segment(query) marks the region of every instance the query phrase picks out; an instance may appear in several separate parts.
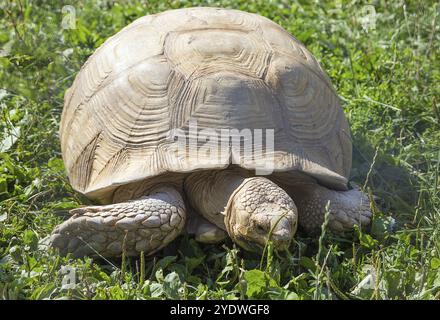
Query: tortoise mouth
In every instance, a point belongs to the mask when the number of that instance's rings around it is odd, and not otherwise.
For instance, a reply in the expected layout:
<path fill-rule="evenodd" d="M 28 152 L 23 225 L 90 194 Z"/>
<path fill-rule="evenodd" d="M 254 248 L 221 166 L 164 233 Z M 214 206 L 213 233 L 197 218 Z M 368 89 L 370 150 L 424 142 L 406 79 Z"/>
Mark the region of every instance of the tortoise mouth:
<path fill-rule="evenodd" d="M 249 239 L 246 237 L 242 235 L 236 235 L 233 237 L 231 236 L 232 239 L 243 248 L 248 251 L 262 254 L 264 250 L 264 246 L 254 240 Z"/>
<path fill-rule="evenodd" d="M 293 240 L 294 234 L 289 232 L 286 230 L 281 231 L 264 233 L 264 234 L 256 232 L 257 233 L 252 232 L 248 234 L 241 232 L 239 227 L 235 225 L 231 225 L 229 219 L 226 219 L 226 229 L 231 239 L 241 247 L 246 250 L 253 252 L 259 253 L 263 253 L 264 249 L 267 245 L 269 241 L 272 242 L 274 248 L 278 251 L 283 251 L 288 249 L 292 240 Z M 242 230 L 249 230 L 245 228 Z"/>
<path fill-rule="evenodd" d="M 251 239 L 243 235 L 239 234 L 240 235 L 231 236 L 232 239 L 243 248 L 248 251 L 262 254 L 269 241 L 273 243 L 274 249 L 278 251 L 284 251 L 288 249 L 292 240 L 292 237 L 286 236 L 282 236 L 280 237 L 276 235 L 271 235 L 270 239 L 266 237 L 260 241 L 253 239 Z"/>

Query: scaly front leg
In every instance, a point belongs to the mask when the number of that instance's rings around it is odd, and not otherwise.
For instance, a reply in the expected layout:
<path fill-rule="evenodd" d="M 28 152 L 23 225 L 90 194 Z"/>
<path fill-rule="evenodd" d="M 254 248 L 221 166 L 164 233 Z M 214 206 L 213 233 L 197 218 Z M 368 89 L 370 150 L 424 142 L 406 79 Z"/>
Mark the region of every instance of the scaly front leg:
<path fill-rule="evenodd" d="M 150 254 L 164 247 L 180 234 L 184 227 L 186 218 L 186 212 L 184 203 L 180 194 L 173 188 L 164 187 L 156 190 L 147 196 L 126 202 L 100 206 L 90 206 L 71 210 L 73 217 L 56 227 L 50 238 L 50 245 L 59 249 L 61 254 L 71 253 L 76 257 L 91 255 L 101 255 L 105 257 L 120 256 L 124 249 L 128 256 L 138 255 L 141 251 Z"/>
<path fill-rule="evenodd" d="M 287 187 L 286 190 L 293 199 L 298 208 L 299 220 L 300 226 L 307 232 L 313 234 L 319 233 L 323 222 L 326 210 L 325 208 L 328 201 L 330 201 L 329 229 L 334 232 L 339 233 L 352 230 L 355 224 L 364 227 L 370 225 L 372 214 L 370 207 L 370 201 L 367 195 L 358 189 L 354 189 L 346 191 L 338 191 L 332 190 L 315 183 L 301 183 L 297 185 Z"/>

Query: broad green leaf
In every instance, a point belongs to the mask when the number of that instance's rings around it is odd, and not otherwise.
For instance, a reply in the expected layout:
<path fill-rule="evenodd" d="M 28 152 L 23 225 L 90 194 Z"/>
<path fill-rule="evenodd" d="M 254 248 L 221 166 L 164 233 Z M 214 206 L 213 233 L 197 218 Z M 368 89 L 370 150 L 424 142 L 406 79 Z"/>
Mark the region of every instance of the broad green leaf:
<path fill-rule="evenodd" d="M 440 267 L 440 258 L 434 257 L 431 260 L 431 268 L 435 270 L 439 269 Z"/>
<path fill-rule="evenodd" d="M 265 289 L 272 287 L 277 287 L 277 282 L 264 272 L 260 270 L 255 269 L 253 270 L 249 270 L 244 273 L 244 278 L 246 281 L 247 286 L 246 289 L 246 293 L 248 297 L 255 298 L 259 297 L 263 293 Z"/>
<path fill-rule="evenodd" d="M 150 287 L 151 297 L 156 298 L 157 298 L 163 295 L 164 291 L 163 290 L 163 285 L 159 283 L 155 282 L 153 282 L 152 284 L 151 282 L 149 289 Z"/>
<path fill-rule="evenodd" d="M 314 261 L 310 258 L 305 256 L 303 256 L 300 258 L 300 262 L 299 262 L 301 266 L 313 272 L 317 271 L 316 270 L 316 265 Z"/>
<path fill-rule="evenodd" d="M 23 234 L 23 240 L 24 244 L 28 245 L 31 249 L 31 250 L 35 250 L 37 248 L 38 244 L 38 238 L 34 231 L 30 230 L 26 230 Z"/>
<path fill-rule="evenodd" d="M 172 299 L 178 299 L 180 298 L 179 293 L 179 289 L 181 288 L 182 284 L 180 280 L 179 275 L 175 272 L 171 272 L 164 278 L 163 285 L 163 290 L 167 297 L 167 298 Z"/>

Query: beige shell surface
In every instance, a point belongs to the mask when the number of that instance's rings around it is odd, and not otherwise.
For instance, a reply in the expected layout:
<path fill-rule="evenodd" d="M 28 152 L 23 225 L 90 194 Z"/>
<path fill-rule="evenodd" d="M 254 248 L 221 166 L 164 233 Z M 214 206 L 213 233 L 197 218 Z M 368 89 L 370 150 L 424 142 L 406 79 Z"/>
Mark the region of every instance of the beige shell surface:
<path fill-rule="evenodd" d="M 260 16 L 239 11 L 213 8 L 192 8 L 173 10 L 140 18 L 106 41 L 87 61 L 78 74 L 72 86 L 66 93 L 60 129 L 62 153 L 71 184 L 76 190 L 94 198 L 118 186 L 158 176 L 167 172 L 190 172 L 197 169 L 224 168 L 231 163 L 231 153 L 222 164 L 206 165 L 199 153 L 196 159 L 191 151 L 186 157 L 179 156 L 169 134 L 175 129 L 188 133 L 190 120 L 197 120 L 197 129 L 274 129 L 274 171 L 298 170 L 310 174 L 326 185 L 339 189 L 345 189 L 351 165 L 352 149 L 349 128 L 336 94 L 327 76 L 311 53 L 297 40 L 276 24 Z M 252 169 L 257 166 L 256 160 L 240 156 L 234 158 L 242 168 Z"/>

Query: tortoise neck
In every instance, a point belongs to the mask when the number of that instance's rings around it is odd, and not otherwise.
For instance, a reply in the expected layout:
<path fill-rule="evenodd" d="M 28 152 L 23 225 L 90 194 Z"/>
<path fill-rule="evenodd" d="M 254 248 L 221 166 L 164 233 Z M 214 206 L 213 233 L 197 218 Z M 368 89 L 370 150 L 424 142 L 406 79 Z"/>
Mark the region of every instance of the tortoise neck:
<path fill-rule="evenodd" d="M 195 209 L 197 213 L 205 217 L 206 219 L 220 228 L 227 231 L 225 222 L 231 205 L 231 201 L 238 190 L 240 190 L 245 180 L 245 174 L 234 170 L 214 170 L 195 172 L 186 178 L 184 184 L 184 190 L 191 206 Z"/>

